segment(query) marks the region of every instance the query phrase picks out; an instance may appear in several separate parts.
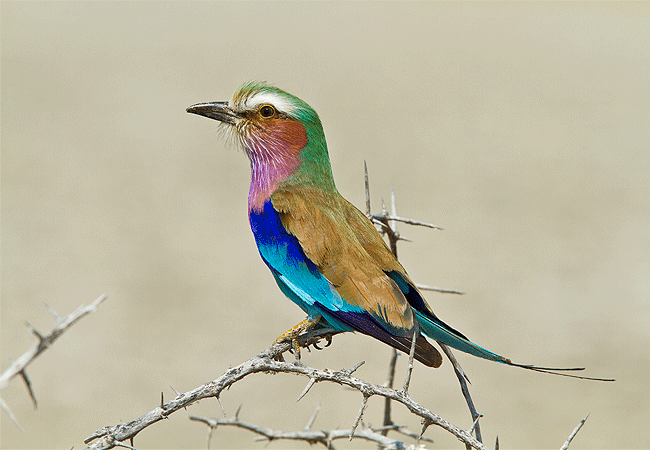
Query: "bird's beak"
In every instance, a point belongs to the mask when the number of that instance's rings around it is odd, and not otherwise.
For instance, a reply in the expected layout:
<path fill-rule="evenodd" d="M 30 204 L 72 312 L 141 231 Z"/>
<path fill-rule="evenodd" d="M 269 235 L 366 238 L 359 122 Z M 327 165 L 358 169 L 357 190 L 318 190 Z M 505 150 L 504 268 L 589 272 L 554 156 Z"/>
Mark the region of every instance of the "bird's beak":
<path fill-rule="evenodd" d="M 236 124 L 240 116 L 228 106 L 228 102 L 209 102 L 207 103 L 201 103 L 193 105 L 187 108 L 186 112 L 203 116 L 220 121 L 221 122 L 233 125 Z"/>

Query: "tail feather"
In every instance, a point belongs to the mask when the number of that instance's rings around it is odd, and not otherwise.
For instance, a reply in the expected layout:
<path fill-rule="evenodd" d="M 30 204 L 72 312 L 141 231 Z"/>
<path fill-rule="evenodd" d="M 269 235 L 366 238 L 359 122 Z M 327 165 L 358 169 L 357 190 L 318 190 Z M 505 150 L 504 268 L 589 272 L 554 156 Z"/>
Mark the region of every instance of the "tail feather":
<path fill-rule="evenodd" d="M 537 372 L 566 377 L 580 379 L 598 381 L 603 381 L 612 382 L 617 380 L 610 378 L 589 377 L 565 373 L 563 373 L 569 371 L 581 371 L 586 369 L 584 367 L 572 368 L 551 368 L 520 364 L 509 362 L 508 365 L 525 369 Z"/>
<path fill-rule="evenodd" d="M 417 317 L 420 324 L 420 330 L 428 337 L 461 351 L 481 358 L 506 364 L 512 364 L 510 360 L 488 350 L 473 343 L 463 335 L 457 332 L 436 318 L 429 317 L 424 315 L 418 311 L 415 311 Z"/>
<path fill-rule="evenodd" d="M 573 378 L 600 381 L 616 381 L 613 379 L 605 378 L 589 377 L 571 374 L 565 372 L 581 371 L 586 369 L 582 367 L 564 368 L 546 367 L 514 363 L 510 359 L 503 357 L 475 344 L 464 336 L 442 322 L 438 319 L 423 315 L 420 311 L 415 311 L 420 324 L 420 331 L 428 337 L 458 350 L 481 358 L 532 371 Z"/>

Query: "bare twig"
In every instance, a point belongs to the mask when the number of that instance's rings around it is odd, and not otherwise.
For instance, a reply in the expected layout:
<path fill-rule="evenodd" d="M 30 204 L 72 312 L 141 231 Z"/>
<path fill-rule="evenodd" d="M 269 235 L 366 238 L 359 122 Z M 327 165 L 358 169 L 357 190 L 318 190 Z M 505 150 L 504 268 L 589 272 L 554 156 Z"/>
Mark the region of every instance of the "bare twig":
<path fill-rule="evenodd" d="M 392 215 L 387 214 L 385 211 L 380 214 L 376 214 L 372 216 L 374 218 L 382 222 L 385 220 L 388 221 L 395 221 L 402 222 L 407 224 L 426 227 L 439 230 L 443 230 L 443 228 L 426 222 L 410 219 Z"/>
<path fill-rule="evenodd" d="M 396 199 L 393 185 L 392 184 L 390 188 L 391 200 L 391 216 L 395 217 L 396 215 L 397 217 L 396 204 Z M 389 220 L 388 225 L 396 232 L 397 232 L 397 228 L 396 224 L 394 220 Z"/>
<path fill-rule="evenodd" d="M 319 442 L 328 448 L 334 449 L 331 441 L 351 436 L 375 442 L 380 449 L 391 448 L 406 448 L 402 442 L 392 439 L 385 438 L 387 431 L 393 431 L 414 439 L 419 439 L 418 435 L 409 431 L 398 425 L 385 426 L 377 428 L 363 428 L 359 430 L 328 430 L 310 431 L 320 410 L 320 402 L 302 432 L 289 432 L 271 429 L 240 421 L 238 413 L 235 417 L 228 419 L 217 419 L 194 416 L 189 416 L 190 420 L 202 422 L 208 426 L 207 447 L 209 449 L 214 430 L 220 425 L 233 426 L 246 429 L 262 436 L 256 440 L 264 439 L 269 441 L 276 440 L 294 440 L 305 441 L 311 445 Z M 427 442 L 434 442 L 429 438 L 421 438 Z"/>
<path fill-rule="evenodd" d="M 364 159 L 364 180 L 365 190 L 366 210 L 366 214 L 369 218 L 371 215 L 371 208 L 370 199 L 369 182 L 368 173 L 366 161 Z"/>
<path fill-rule="evenodd" d="M 56 312 L 53 308 L 46 304 L 47 309 L 56 318 L 57 322 L 53 329 L 47 335 L 43 335 L 28 323 L 27 324 L 28 329 L 37 337 L 38 342 L 17 359 L 12 362 L 0 375 L 0 390 L 6 387 L 10 379 L 18 375 L 22 378 L 26 386 L 31 399 L 35 407 L 38 405 L 28 377 L 26 371 L 26 367 L 53 344 L 65 331 L 83 317 L 95 311 L 100 304 L 108 297 L 104 294 L 98 298 L 91 304 L 87 306 L 82 305 L 73 312 L 62 318 Z M 5 402 L 0 400 L 3 409 L 14 423 L 19 426 L 14 416 Z"/>
<path fill-rule="evenodd" d="M 394 424 L 391 417 L 391 401 L 389 398 L 385 398 L 384 405 L 384 411 L 383 426 L 384 428 L 381 432 L 382 435 L 386 436 L 391 428 Z M 384 384 L 389 388 L 393 388 L 395 376 L 395 370 L 397 361 L 399 354 L 397 350 L 393 348 L 392 353 L 391 359 L 389 365 L 389 370 L 387 382 Z"/>
<path fill-rule="evenodd" d="M 320 405 L 320 401 L 316 409 L 309 420 L 304 429 L 306 431 L 310 430 L 314 423 L 318 414 L 320 411 L 321 403 Z"/>
<path fill-rule="evenodd" d="M 349 440 L 352 440 L 354 433 L 357 428 L 365 410 L 367 407 L 367 403 L 369 396 L 370 395 L 364 394 L 362 399 L 362 403 L 356 418 L 349 435 Z"/>
<path fill-rule="evenodd" d="M 292 343 L 286 342 L 275 344 L 261 353 L 236 367 L 230 369 L 216 379 L 191 391 L 179 394 L 173 399 L 130 422 L 101 428 L 83 441 L 93 449 L 107 449 L 125 445 L 121 443 L 132 438 L 145 428 L 204 398 L 215 397 L 220 403 L 220 396 L 225 390 L 248 375 L 259 373 L 290 373 L 308 378 L 308 383 L 297 400 L 302 399 L 316 383 L 326 381 L 357 390 L 362 394 L 362 403 L 351 430 L 315 431 L 311 429 L 316 418 L 317 410 L 302 431 L 286 432 L 243 422 L 239 419 L 240 408 L 232 418 L 215 419 L 193 416 L 189 419 L 205 423 L 209 428 L 207 443 L 208 449 L 213 431 L 219 425 L 234 426 L 250 430 L 269 442 L 278 439 L 289 439 L 321 444 L 333 450 L 332 440 L 357 437 L 378 443 L 382 448 L 403 448 L 404 444 L 385 435 L 390 429 L 420 440 L 430 424 L 439 426 L 453 435 L 468 448 L 487 450 L 481 442 L 479 418 L 467 389 L 467 377 L 447 346 L 440 345 L 451 361 L 472 415 L 473 423 L 468 432 L 456 427 L 416 402 L 407 395 L 416 339 L 419 332 L 416 326 L 410 354 L 409 367 L 403 390 L 393 390 L 395 364 L 398 352 L 393 353 L 387 386 L 374 385 L 351 375 L 364 363 L 358 364 L 350 369 L 337 371 L 311 368 L 299 362 L 291 363 L 283 361 L 282 354 L 292 349 Z M 371 215 L 367 168 L 364 162 L 366 201 L 366 213 L 374 223 L 380 224 L 382 233 L 387 234 L 392 250 L 396 256 L 396 243 L 401 239 L 394 227 L 394 221 L 437 228 L 433 225 L 397 216 L 394 193 L 391 188 L 391 215 L 387 213 L 385 206 L 381 215 Z M 422 419 L 423 426 L 419 435 L 405 431 L 393 424 L 390 415 L 390 401 L 400 402 L 412 413 Z M 384 426 L 376 429 L 364 428 L 361 419 L 371 396 L 385 397 Z M 298 337 L 299 346 L 316 345 L 320 339 L 330 339 L 338 331 L 331 329 L 314 329 Z M 421 289 L 462 294 L 461 292 L 421 285 Z M 561 449 L 565 450 L 586 419 L 584 418 Z M 476 439 L 471 435 L 472 431 L 477 435 Z"/>
<path fill-rule="evenodd" d="M 374 215 L 373 219 L 377 220 L 384 226 L 382 229 L 388 237 L 390 248 L 393 254 L 397 259 L 397 243 L 400 239 L 399 233 L 395 227 L 391 226 L 392 221 L 388 218 L 390 217 L 387 212 L 385 204 L 382 197 L 382 213 L 379 215 Z M 391 207 L 394 211 L 396 209 L 396 205 L 392 203 Z M 394 201 L 394 196 L 392 200 Z"/>
<path fill-rule="evenodd" d="M 414 357 L 417 338 L 420 334 L 419 327 L 419 323 L 416 321 L 414 321 L 414 328 L 411 346 L 408 361 L 407 372 L 403 386 L 402 391 L 401 391 L 404 395 L 408 396 L 408 391 L 411 379 L 412 372 L 413 368 Z"/>
<path fill-rule="evenodd" d="M 261 436 L 261 439 L 270 441 L 279 440 L 290 440 L 305 441 L 311 445 L 316 444 L 321 444 L 330 449 L 333 449 L 332 441 L 339 439 L 349 438 L 352 430 L 312 430 L 308 429 L 288 432 L 287 431 L 277 430 L 241 421 L 237 418 L 216 419 L 197 416 L 189 416 L 190 420 L 201 422 L 207 425 L 210 429 L 209 436 L 212 436 L 211 432 L 219 426 L 232 426 L 245 429 Z M 386 437 L 369 428 L 364 428 L 354 431 L 353 437 L 358 438 L 377 443 L 384 448 L 393 449 L 401 449 L 405 448 L 404 443 Z"/>
<path fill-rule="evenodd" d="M 586 415 L 576 427 L 563 445 L 560 450 L 567 450 L 574 437 L 575 437 L 584 424 L 588 418 L 589 414 Z"/>
<path fill-rule="evenodd" d="M 438 342 L 438 343 L 452 364 L 455 373 L 457 377 L 464 397 L 468 406 L 470 413 L 475 424 L 473 428 L 476 438 L 480 442 L 482 442 L 482 438 L 481 434 L 480 425 L 478 421 L 481 416 L 476 410 L 467 385 L 469 379 L 465 373 L 449 347 L 442 343 Z"/>

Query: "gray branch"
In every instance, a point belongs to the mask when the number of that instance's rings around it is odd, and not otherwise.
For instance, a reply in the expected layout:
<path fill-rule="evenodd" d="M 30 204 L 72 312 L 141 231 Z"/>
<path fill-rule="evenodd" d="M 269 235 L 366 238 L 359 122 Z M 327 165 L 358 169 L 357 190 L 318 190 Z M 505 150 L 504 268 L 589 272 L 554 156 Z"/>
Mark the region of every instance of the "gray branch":
<path fill-rule="evenodd" d="M 304 441 L 311 445 L 316 444 L 321 444 L 330 449 L 334 449 L 332 441 L 339 439 L 348 439 L 353 430 L 312 430 L 308 428 L 304 430 L 287 432 L 289 431 L 276 430 L 246 422 L 240 421 L 238 417 L 218 419 L 195 416 L 189 416 L 190 420 L 201 422 L 205 424 L 209 427 L 208 440 L 208 449 L 212 432 L 219 426 L 232 426 L 245 429 L 261 436 L 265 440 L 270 442 L 276 440 L 287 440 Z M 393 449 L 401 449 L 405 448 L 404 444 L 400 441 L 391 439 L 369 428 L 364 428 L 353 431 L 353 437 L 362 439 L 380 444 L 382 448 Z"/>
<path fill-rule="evenodd" d="M 567 450 L 569 446 L 573 439 L 582 427 L 590 415 L 588 413 L 587 416 L 583 418 L 570 435 L 560 450 Z"/>
<path fill-rule="evenodd" d="M 278 361 L 282 354 L 290 349 L 292 343 L 284 342 L 273 346 L 236 367 L 230 369 L 218 378 L 195 389 L 178 395 L 172 400 L 157 407 L 137 419 L 129 422 L 102 428 L 96 431 L 83 441 L 92 449 L 111 449 L 132 438 L 143 429 L 204 398 L 218 398 L 225 389 L 249 375 L 259 373 L 289 373 L 303 376 L 317 383 L 325 381 L 339 384 L 359 391 L 363 397 L 380 396 L 401 403 L 414 414 L 420 417 L 428 423 L 439 426 L 455 436 L 458 440 L 475 449 L 486 450 L 486 447 L 465 431 L 453 425 L 413 400 L 407 393 L 382 386 L 372 384 L 352 376 L 353 369 L 335 371 L 326 369 L 322 370 L 309 367 L 302 364 Z M 334 330 L 321 330 L 309 331 L 299 338 L 301 345 L 316 342 Z M 350 438 L 350 430 L 347 430 L 347 437 Z"/>
<path fill-rule="evenodd" d="M 37 337 L 38 341 L 33 346 L 17 359 L 12 361 L 11 365 L 4 370 L 0 376 L 0 390 L 6 387 L 10 379 L 16 376 L 20 376 L 23 380 L 25 384 L 35 408 L 38 405 L 28 377 L 26 373 L 26 367 L 42 353 L 50 347 L 65 331 L 79 320 L 90 313 L 95 312 L 98 306 L 107 298 L 106 293 L 98 298 L 91 304 L 87 306 L 82 305 L 73 312 L 62 318 L 49 305 L 45 305 L 56 320 L 56 325 L 47 335 L 43 335 L 28 323 L 26 324 L 29 330 Z M 14 423 L 20 428 L 20 426 L 6 403 L 0 397 L 0 405 Z"/>
<path fill-rule="evenodd" d="M 441 227 L 425 222 L 407 218 L 391 215 L 385 212 L 381 212 L 383 213 L 372 215 L 372 218 L 383 223 L 383 222 L 388 221 L 396 221 L 412 225 L 421 226 L 439 230 L 444 230 Z"/>

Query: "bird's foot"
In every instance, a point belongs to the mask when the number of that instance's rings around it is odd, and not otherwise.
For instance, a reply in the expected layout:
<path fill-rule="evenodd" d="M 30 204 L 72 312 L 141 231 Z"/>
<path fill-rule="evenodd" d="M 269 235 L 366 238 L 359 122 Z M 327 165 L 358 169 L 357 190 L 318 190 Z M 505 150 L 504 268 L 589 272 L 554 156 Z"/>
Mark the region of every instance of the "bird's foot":
<path fill-rule="evenodd" d="M 330 334 L 323 336 L 325 338 L 326 342 L 326 343 L 323 347 L 319 347 L 318 344 L 318 343 L 320 340 L 320 338 L 319 338 L 313 342 L 312 343 L 313 347 L 317 349 L 317 350 L 321 350 L 325 348 L 330 346 L 332 342 L 332 335 Z"/>
<path fill-rule="evenodd" d="M 301 347 L 305 348 L 309 351 L 311 351 L 310 346 L 313 346 L 316 350 L 321 350 L 332 345 L 332 336 L 341 332 L 331 328 L 322 327 L 322 322 L 319 326 L 299 336 L 298 340 Z M 324 338 L 326 342 L 324 346 L 320 346 L 317 344 Z"/>
<path fill-rule="evenodd" d="M 314 328 L 320 322 L 320 316 L 315 318 L 307 318 L 284 333 L 275 340 L 274 344 L 290 341 L 291 343 L 291 351 L 295 356 L 297 361 L 300 361 L 300 344 L 298 340 L 298 336 Z M 331 343 L 331 336 L 329 340 Z"/>

